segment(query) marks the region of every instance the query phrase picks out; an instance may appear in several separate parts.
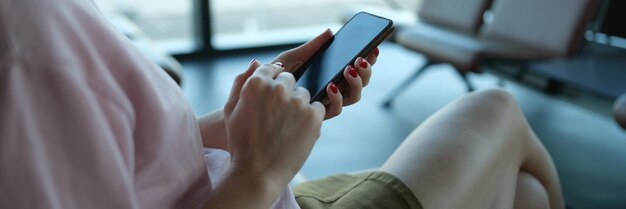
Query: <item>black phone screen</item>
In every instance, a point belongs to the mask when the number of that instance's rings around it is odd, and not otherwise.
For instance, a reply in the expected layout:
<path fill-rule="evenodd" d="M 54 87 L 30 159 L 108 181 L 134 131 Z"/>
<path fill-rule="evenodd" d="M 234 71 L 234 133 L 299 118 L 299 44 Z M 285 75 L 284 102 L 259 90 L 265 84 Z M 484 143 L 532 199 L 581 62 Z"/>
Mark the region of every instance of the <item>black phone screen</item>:
<path fill-rule="evenodd" d="M 352 64 L 357 58 L 366 56 L 391 32 L 392 26 L 391 20 L 386 19 L 363 12 L 356 15 L 341 28 L 333 37 L 326 46 L 311 59 L 306 70 L 309 73 L 318 72 L 319 80 L 325 82 L 319 89 L 309 89 L 310 93 L 315 93 L 312 97 L 312 101 L 320 101 L 326 96 L 325 89 L 330 82 L 342 82 L 343 78 L 343 71 L 347 65 Z"/>

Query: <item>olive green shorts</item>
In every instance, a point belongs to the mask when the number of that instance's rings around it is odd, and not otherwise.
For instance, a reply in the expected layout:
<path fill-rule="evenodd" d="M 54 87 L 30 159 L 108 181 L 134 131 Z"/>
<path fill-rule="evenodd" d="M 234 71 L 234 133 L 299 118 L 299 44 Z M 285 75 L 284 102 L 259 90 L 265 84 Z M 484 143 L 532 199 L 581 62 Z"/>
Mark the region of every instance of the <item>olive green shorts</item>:
<path fill-rule="evenodd" d="M 294 189 L 294 193 L 297 201 L 302 209 L 328 209 L 343 208 L 350 209 L 373 208 L 412 209 L 422 209 L 421 204 L 408 187 L 393 175 L 383 172 L 376 171 L 369 174 L 359 176 L 351 175 L 340 175 L 332 176 L 319 180 L 308 182 L 298 185 Z"/>

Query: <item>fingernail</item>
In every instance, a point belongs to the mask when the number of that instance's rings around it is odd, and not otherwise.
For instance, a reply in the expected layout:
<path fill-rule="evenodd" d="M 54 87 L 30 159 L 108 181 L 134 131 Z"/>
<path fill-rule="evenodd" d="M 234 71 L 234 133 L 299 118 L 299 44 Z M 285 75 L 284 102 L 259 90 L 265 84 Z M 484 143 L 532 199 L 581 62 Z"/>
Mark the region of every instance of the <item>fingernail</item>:
<path fill-rule="evenodd" d="M 379 48 L 375 48 L 374 51 L 374 55 L 377 56 L 378 56 L 380 51 L 379 52 Z"/>
<path fill-rule="evenodd" d="M 361 59 L 360 63 L 359 64 L 360 67 L 363 68 L 367 68 L 368 66 L 368 64 L 366 60 L 365 59 Z"/>
<path fill-rule="evenodd" d="M 348 66 L 349 70 L 348 68 L 348 72 L 353 78 L 357 78 L 357 73 L 355 69 L 351 66 Z"/>
<path fill-rule="evenodd" d="M 257 61 L 256 59 L 252 59 L 249 64 L 249 66 L 253 66 L 251 65 Z"/>
<path fill-rule="evenodd" d="M 284 67 L 283 63 L 279 62 L 278 62 L 274 63 L 274 64 L 282 68 L 284 68 Z"/>
<path fill-rule="evenodd" d="M 322 33 L 332 33 L 332 32 L 330 28 L 328 28 Z"/>
<path fill-rule="evenodd" d="M 338 92 L 338 90 L 335 84 L 333 83 L 331 83 L 330 86 L 331 91 L 335 94 L 339 93 Z"/>

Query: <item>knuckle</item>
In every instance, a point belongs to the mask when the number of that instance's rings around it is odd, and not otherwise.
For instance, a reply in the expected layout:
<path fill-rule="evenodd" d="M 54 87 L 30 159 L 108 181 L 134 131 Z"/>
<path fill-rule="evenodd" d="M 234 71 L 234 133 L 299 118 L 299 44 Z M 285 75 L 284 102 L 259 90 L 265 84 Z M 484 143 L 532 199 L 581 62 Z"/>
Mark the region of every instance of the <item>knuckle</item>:
<path fill-rule="evenodd" d="M 345 106 L 353 104 L 359 102 L 361 100 L 361 96 L 360 93 L 354 93 L 350 92 L 349 97 L 348 97 L 344 100 L 344 104 Z"/>
<path fill-rule="evenodd" d="M 311 94 L 311 92 L 307 89 L 303 87 L 298 87 L 299 89 L 299 91 L 301 91 L 303 95 L 307 97 L 309 100 L 312 98 L 313 94 Z M 312 101 L 308 101 L 310 102 Z"/>
<path fill-rule="evenodd" d="M 259 86 L 263 85 L 265 79 L 261 76 L 257 75 L 254 75 L 250 77 L 247 82 L 250 84 L 248 85 L 255 86 Z"/>
<path fill-rule="evenodd" d="M 302 87 L 297 87 L 296 90 L 299 94 L 301 94 L 305 97 L 310 98 L 310 96 L 311 96 L 309 91 L 306 89 Z"/>
<path fill-rule="evenodd" d="M 343 108 L 338 106 L 339 107 L 335 108 L 330 115 L 333 116 L 333 117 L 338 115 L 341 114 Z"/>
<path fill-rule="evenodd" d="M 313 108 L 313 113 L 320 122 L 323 120 L 326 114 L 326 107 L 320 103 L 317 104 L 319 105 L 316 105 L 318 108 L 314 107 Z M 317 109 L 320 108 L 322 109 L 320 110 Z M 320 112 L 321 111 L 321 114 Z"/>
<path fill-rule="evenodd" d="M 311 106 L 312 107 L 305 108 L 304 113 L 305 117 L 312 120 L 316 120 L 317 118 L 317 116 L 315 108 Z"/>
<path fill-rule="evenodd" d="M 263 64 L 262 66 L 258 68 L 257 72 L 262 73 L 268 72 L 273 70 L 274 66 L 270 64 Z"/>
<path fill-rule="evenodd" d="M 278 57 L 284 57 L 289 55 L 289 52 L 292 50 L 286 50 L 288 51 L 284 51 L 279 54 Z"/>
<path fill-rule="evenodd" d="M 277 66 L 273 64 L 271 64 L 267 63 L 269 64 L 264 64 L 263 67 L 264 68 L 267 70 L 274 70 Z"/>
<path fill-rule="evenodd" d="M 245 77 L 246 76 L 242 73 L 240 74 L 239 74 L 235 77 L 235 81 L 241 82 L 244 81 Z"/>
<path fill-rule="evenodd" d="M 369 68 L 365 70 L 361 73 L 363 73 L 363 77 L 365 77 L 370 78 L 372 74 L 372 72 L 371 68 Z"/>
<path fill-rule="evenodd" d="M 295 86 L 296 81 L 294 76 L 290 73 L 286 72 L 282 72 L 277 76 L 277 80 L 285 85 L 288 85 Z M 281 79 L 278 79 L 279 78 Z"/>
<path fill-rule="evenodd" d="M 301 111 L 303 111 L 305 109 L 305 105 L 306 103 L 303 98 L 295 97 L 293 97 L 290 101 L 290 105 L 293 107 L 297 108 Z"/>
<path fill-rule="evenodd" d="M 361 99 L 361 95 L 359 94 L 355 96 L 354 101 L 355 103 L 360 101 Z"/>
<path fill-rule="evenodd" d="M 271 94 L 274 96 L 279 96 L 283 95 L 287 92 L 287 88 L 284 84 L 280 83 L 276 83 L 278 84 L 273 85 L 271 89 Z"/>
<path fill-rule="evenodd" d="M 281 72 L 280 75 L 286 78 L 288 81 L 296 83 L 295 82 L 295 78 L 293 74 L 288 72 Z"/>
<path fill-rule="evenodd" d="M 335 111 L 335 116 L 341 114 L 343 109 L 342 107 L 338 107 L 336 113 Z"/>

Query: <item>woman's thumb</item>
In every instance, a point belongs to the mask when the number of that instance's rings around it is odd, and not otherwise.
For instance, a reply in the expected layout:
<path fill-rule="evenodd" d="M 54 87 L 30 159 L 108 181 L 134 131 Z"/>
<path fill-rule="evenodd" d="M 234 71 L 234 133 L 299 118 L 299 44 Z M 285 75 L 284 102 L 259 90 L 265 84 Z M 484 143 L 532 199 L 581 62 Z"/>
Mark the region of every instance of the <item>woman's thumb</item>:
<path fill-rule="evenodd" d="M 294 50 L 298 55 L 306 56 L 310 56 L 317 52 L 323 46 L 330 40 L 331 40 L 333 34 L 331 30 L 327 28 L 324 32 L 298 47 Z"/>

